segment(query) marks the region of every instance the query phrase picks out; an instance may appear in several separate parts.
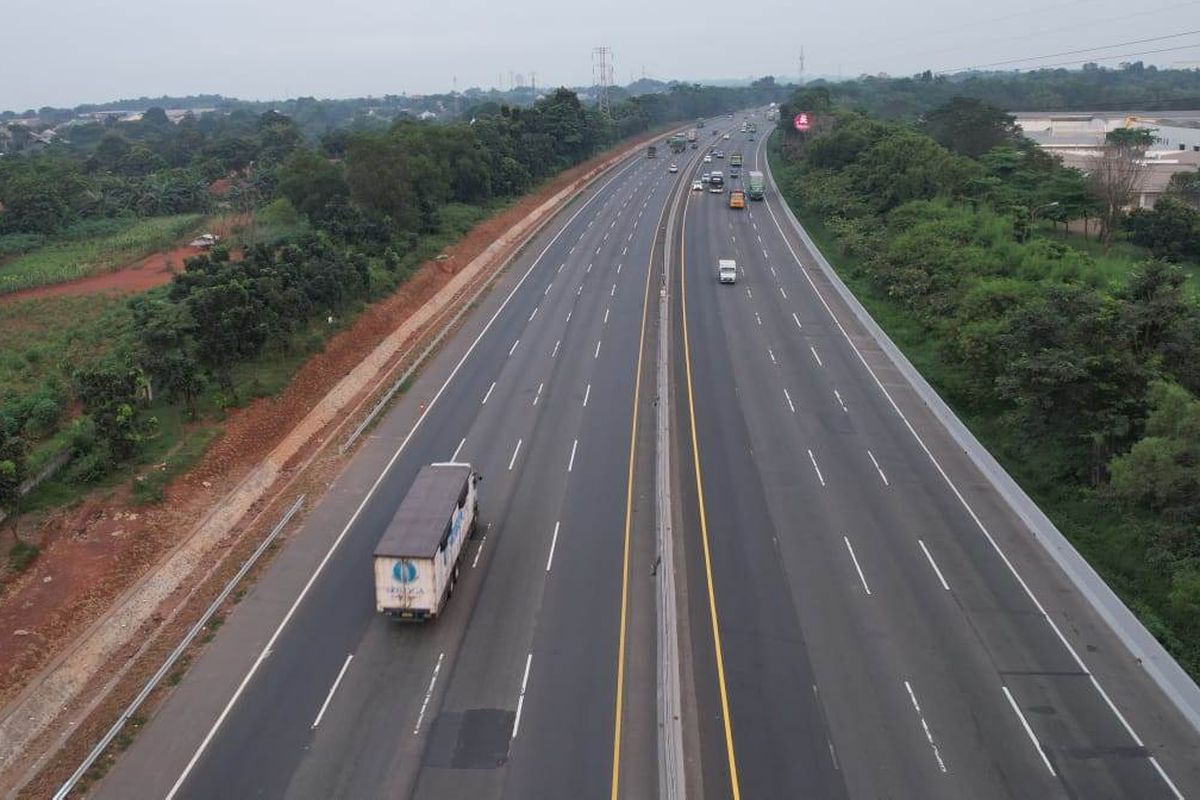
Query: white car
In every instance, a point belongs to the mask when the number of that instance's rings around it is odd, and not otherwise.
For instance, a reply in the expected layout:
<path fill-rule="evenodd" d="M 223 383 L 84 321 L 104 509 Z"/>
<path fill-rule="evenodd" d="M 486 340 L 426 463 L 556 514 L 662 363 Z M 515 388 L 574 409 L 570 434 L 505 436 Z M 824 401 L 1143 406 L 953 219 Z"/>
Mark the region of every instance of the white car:
<path fill-rule="evenodd" d="M 710 155 L 705 155 L 703 159 L 703 163 L 711 163 L 712 161 L 712 156 Z"/>
<path fill-rule="evenodd" d="M 693 191 L 703 191 L 703 185 L 702 181 L 697 180 L 692 182 L 691 189 Z"/>
<path fill-rule="evenodd" d="M 701 182 L 708 183 L 710 179 L 710 172 L 704 172 L 701 176 Z"/>
<path fill-rule="evenodd" d="M 730 134 L 724 134 L 723 138 L 726 140 L 728 140 L 731 138 Z"/>
<path fill-rule="evenodd" d="M 724 188 L 723 184 L 711 184 L 709 190 L 710 193 L 724 193 Z"/>
<path fill-rule="evenodd" d="M 669 173 L 673 174 L 678 172 L 678 166 L 675 164 L 671 164 L 669 167 Z"/>
<path fill-rule="evenodd" d="M 736 282 L 737 274 L 737 268 L 736 261 L 732 259 L 718 259 L 718 278 L 720 283 L 728 283 L 732 284 Z"/>

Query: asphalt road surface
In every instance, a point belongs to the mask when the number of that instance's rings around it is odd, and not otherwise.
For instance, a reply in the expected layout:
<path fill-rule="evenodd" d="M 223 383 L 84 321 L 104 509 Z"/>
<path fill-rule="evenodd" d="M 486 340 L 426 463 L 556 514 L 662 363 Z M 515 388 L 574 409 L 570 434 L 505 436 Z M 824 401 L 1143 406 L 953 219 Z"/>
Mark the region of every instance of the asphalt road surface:
<path fill-rule="evenodd" d="M 687 525 L 689 602 L 706 797 L 1168 798 L 1196 779 L 1196 738 L 1145 677 L 1128 662 L 1112 634 L 1096 623 L 1069 584 L 1029 547 L 1027 532 L 958 453 L 928 425 L 924 408 L 904 408 L 905 388 L 895 374 L 876 379 L 857 352 L 872 347 L 787 224 L 773 185 L 764 202 L 750 202 L 745 212 L 728 208 L 727 194 L 692 193 L 679 232 L 674 375 L 677 429 L 684 432 L 683 514 Z M 1118 712 L 1091 662 L 1119 662 L 1112 680 L 1132 704 Z M 737 136 L 724 149 L 745 153 L 746 169 L 764 170 L 764 143 Z M 719 285 L 715 269 L 720 258 L 736 258 L 740 272 L 735 285 Z M 1013 540 L 1034 562 L 1029 580 L 1003 549 Z M 1133 737 L 1143 725 L 1157 748 Z M 885 388 L 903 399 L 896 407 Z"/>
<path fill-rule="evenodd" d="M 651 256 L 670 190 L 683 176 L 668 173 L 669 152 L 631 158 L 574 203 L 529 247 L 469 323 L 383 421 L 178 689 L 99 788 L 101 797 L 514 797 L 611 797 L 650 797 L 657 792 L 652 562 L 654 558 L 652 438 L 633 452 L 634 414 L 653 409 L 653 378 L 637 381 L 643 343 L 643 320 L 650 292 Z M 481 535 L 469 544 L 461 582 L 443 617 L 432 625 L 401 625 L 375 613 L 370 561 L 373 547 L 420 466 L 450 459 L 469 461 L 481 472 Z M 428 404 L 428 413 L 406 442 L 414 418 Z"/>
<path fill-rule="evenodd" d="M 670 243 L 673 493 L 685 680 L 683 705 L 689 796 L 712 798 L 1169 798 L 1200 793 L 1200 751 L 1195 733 L 1161 695 L 853 319 L 786 220 L 775 188 L 743 210 L 728 209 L 728 195 L 688 191 L 693 177 L 729 162 L 699 163 L 708 146 L 745 154 L 743 173 L 763 167 L 763 139 L 711 137 L 735 121 L 721 118 L 699 133 L 705 149 L 657 158 L 631 157 L 570 205 L 535 239 L 369 436 L 181 682 L 92 794 L 104 798 L 650 798 L 658 794 L 654 498 L 655 321 L 664 253 Z M 442 618 L 429 625 L 400 625 L 375 613 L 370 558 L 376 541 L 421 465 L 452 459 L 472 462 L 481 473 L 481 535 L 468 544 L 462 579 Z M 717 259 L 737 259 L 737 284 L 717 284 Z M 666 211 L 675 197 L 680 202 L 672 231 Z"/>

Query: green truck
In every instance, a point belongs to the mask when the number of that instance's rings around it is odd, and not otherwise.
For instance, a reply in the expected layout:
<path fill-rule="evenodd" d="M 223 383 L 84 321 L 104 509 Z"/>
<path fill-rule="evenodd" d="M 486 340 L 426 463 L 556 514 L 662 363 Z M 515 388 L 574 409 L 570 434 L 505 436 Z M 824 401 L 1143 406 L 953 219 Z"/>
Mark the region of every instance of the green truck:
<path fill-rule="evenodd" d="M 672 153 L 681 153 L 687 149 L 687 141 L 683 134 L 674 134 L 668 140 L 668 145 Z"/>
<path fill-rule="evenodd" d="M 740 152 L 738 153 L 733 153 L 730 158 L 730 165 L 734 167 L 738 167 L 742 166 L 743 162 L 743 156 Z"/>
<path fill-rule="evenodd" d="M 764 198 L 765 186 L 764 176 L 762 172 L 758 171 L 752 171 L 748 172 L 747 192 L 748 197 L 752 200 L 761 200 Z"/>

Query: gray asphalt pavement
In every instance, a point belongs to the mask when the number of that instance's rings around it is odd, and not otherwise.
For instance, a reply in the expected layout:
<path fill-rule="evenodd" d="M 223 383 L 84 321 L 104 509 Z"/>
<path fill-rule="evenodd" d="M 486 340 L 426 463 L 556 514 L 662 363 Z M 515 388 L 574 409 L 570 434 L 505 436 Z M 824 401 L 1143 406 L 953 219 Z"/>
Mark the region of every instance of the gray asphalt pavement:
<path fill-rule="evenodd" d="M 705 527 L 693 468 L 683 479 L 691 587 L 707 585 L 703 541 L 710 547 L 712 602 L 693 588 L 690 603 L 695 659 L 707 648 L 713 666 L 697 670 L 706 797 L 718 786 L 747 797 L 1175 797 L 1176 786 L 1195 786 L 1195 737 L 1146 677 L 1127 663 L 1114 679 L 1138 701 L 1120 714 L 1141 717 L 1159 747 L 1140 747 L 1087 663 L 1071 650 L 1118 662 L 1120 646 L 1109 632 L 1089 623 L 1077 642 L 1062 638 L 1048 619 L 1088 619 L 1080 599 L 1042 558 L 1026 585 L 976 523 L 977 516 L 999 542 L 1028 537 L 969 467 L 954 461 L 951 474 L 972 491 L 963 503 L 905 423 L 923 409 L 894 409 L 850 345 L 870 346 L 829 294 L 822 299 L 803 271 L 806 255 L 767 209 L 780 201 L 772 186 L 767 200 L 740 211 L 727 208 L 727 195 L 693 194 L 680 233 L 683 278 L 676 319 L 686 316 L 689 354 L 680 349 L 673 370 L 679 396 L 687 397 L 689 355 L 696 433 Z M 736 136 L 723 149 L 746 154 L 747 168 L 761 168 L 762 144 Z M 741 273 L 734 287 L 716 283 L 717 259 L 736 258 Z M 711 621 L 715 605 L 725 680 L 718 679 Z M 686 431 L 692 420 L 687 404 L 677 404 L 677 424 Z M 730 709 L 728 733 L 721 714 L 722 694 Z"/>
<path fill-rule="evenodd" d="M 649 160 L 639 153 L 569 207 L 521 256 L 479 310 L 376 429 L 262 580 L 233 613 L 221 634 L 98 789 L 102 797 L 517 797 L 609 797 L 614 769 L 614 742 L 621 743 L 621 794 L 649 797 L 657 785 L 654 740 L 654 651 L 653 600 L 645 584 L 653 546 L 652 505 L 632 510 L 629 553 L 642 559 L 626 592 L 626 496 L 630 479 L 639 498 L 652 496 L 653 470 L 629 466 L 642 315 L 655 233 L 671 185 L 667 158 Z M 486 478 L 480 489 L 483 532 L 467 552 L 464 577 L 444 616 L 433 625 L 405 627 L 374 612 L 369 556 L 376 541 L 420 465 L 453 458 L 473 462 Z M 229 702 L 305 583 L 324 565 L 235 702 Z M 614 739 L 619 658 L 625 661 L 621 739 Z M 389 462 L 425 406 L 437 398 L 404 448 Z"/>

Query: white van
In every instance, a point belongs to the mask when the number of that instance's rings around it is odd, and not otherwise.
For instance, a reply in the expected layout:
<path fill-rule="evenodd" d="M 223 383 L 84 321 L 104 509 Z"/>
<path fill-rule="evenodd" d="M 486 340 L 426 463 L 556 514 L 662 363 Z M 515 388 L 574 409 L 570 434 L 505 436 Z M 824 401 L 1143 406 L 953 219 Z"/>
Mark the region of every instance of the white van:
<path fill-rule="evenodd" d="M 736 283 L 737 269 L 736 261 L 732 259 L 720 259 L 718 262 L 718 277 L 720 283 Z"/>

